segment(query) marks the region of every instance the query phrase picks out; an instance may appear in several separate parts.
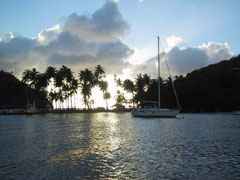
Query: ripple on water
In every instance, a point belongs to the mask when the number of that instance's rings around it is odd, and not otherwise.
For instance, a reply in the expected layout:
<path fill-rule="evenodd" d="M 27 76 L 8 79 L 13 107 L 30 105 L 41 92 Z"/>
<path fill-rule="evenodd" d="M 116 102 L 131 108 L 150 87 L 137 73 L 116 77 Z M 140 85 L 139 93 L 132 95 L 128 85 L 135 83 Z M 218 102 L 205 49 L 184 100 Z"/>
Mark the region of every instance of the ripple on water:
<path fill-rule="evenodd" d="M 110 113 L 98 113 L 96 114 L 72 114 L 60 115 L 56 114 L 29 116 L 0 116 L 0 179 L 4 180 L 17 179 L 15 180 L 30 179 L 34 180 L 47 179 L 71 179 L 180 179 L 240 179 L 240 130 L 239 132 L 240 123 L 239 119 L 233 116 L 225 114 L 186 114 L 184 119 L 150 119 L 132 118 L 129 113 L 118 114 Z"/>

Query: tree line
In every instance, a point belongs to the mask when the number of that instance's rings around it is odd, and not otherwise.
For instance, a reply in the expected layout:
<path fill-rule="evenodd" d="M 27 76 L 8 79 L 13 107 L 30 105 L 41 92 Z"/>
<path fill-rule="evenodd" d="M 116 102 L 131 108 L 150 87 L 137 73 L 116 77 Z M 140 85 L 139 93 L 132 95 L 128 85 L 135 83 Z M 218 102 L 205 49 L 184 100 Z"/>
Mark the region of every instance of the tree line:
<path fill-rule="evenodd" d="M 66 102 L 68 108 L 72 108 L 76 106 L 73 103 L 73 99 L 77 93 L 77 92 L 80 87 L 80 91 L 83 97 L 83 101 L 86 109 L 90 109 L 92 104 L 90 99 L 92 94 L 92 88 L 98 86 L 103 93 L 103 97 L 106 101 L 106 109 L 108 109 L 107 100 L 112 97 L 108 91 L 108 82 L 104 80 L 105 76 L 105 71 L 101 65 L 97 65 L 93 72 L 87 68 L 82 70 L 78 73 L 78 78 L 75 77 L 71 69 L 64 65 L 58 69 L 49 65 L 46 69 L 45 72 L 41 73 L 34 68 L 30 70 L 24 70 L 22 77 L 22 82 L 26 83 L 29 87 L 38 91 L 44 93 L 50 102 L 56 102 L 55 107 L 60 109 L 64 107 L 63 103 Z"/>
<path fill-rule="evenodd" d="M 186 112 L 197 112 L 230 111 L 236 109 L 240 109 L 240 56 L 237 56 L 225 61 L 196 70 L 183 76 L 182 75 L 164 79 L 160 78 L 161 94 L 161 106 L 164 108 L 174 108 L 179 107 L 174 92 L 173 85 L 174 83 L 182 110 Z M 0 89 L 2 96 L 1 102 L 8 104 L 7 100 L 12 98 L 3 96 L 15 86 L 28 86 L 30 96 L 35 96 L 37 93 L 42 95 L 37 97 L 44 100 L 43 95 L 47 98 L 49 102 L 54 103 L 56 108 L 64 108 L 63 104 L 65 103 L 65 107 L 72 108 L 76 107 L 75 101 L 80 101 L 76 96 L 77 92 L 81 93 L 85 107 L 85 109 L 91 109 L 93 104 L 92 93 L 92 89 L 97 86 L 102 91 L 102 95 L 106 102 L 106 109 L 108 109 L 108 101 L 111 97 L 113 92 L 109 92 L 108 87 L 108 83 L 106 80 L 106 73 L 101 65 L 98 65 L 92 70 L 86 68 L 78 72 L 77 76 L 75 76 L 71 69 L 65 66 L 58 69 L 51 66 L 47 67 L 45 71 L 41 73 L 34 68 L 23 72 L 22 81 L 24 85 L 17 83 L 13 80 L 11 84 L 7 84 L 5 75 L 2 71 L 0 74 L 2 80 Z M 146 101 L 152 101 L 156 102 L 158 99 L 158 80 L 152 78 L 147 74 L 138 74 L 135 79 L 125 79 L 123 80 L 115 76 L 115 82 L 117 85 L 115 101 L 116 103 L 114 106 L 116 109 L 142 107 Z M 14 79 L 13 77 L 9 77 L 8 79 Z M 33 97 L 28 99 L 34 100 Z"/>

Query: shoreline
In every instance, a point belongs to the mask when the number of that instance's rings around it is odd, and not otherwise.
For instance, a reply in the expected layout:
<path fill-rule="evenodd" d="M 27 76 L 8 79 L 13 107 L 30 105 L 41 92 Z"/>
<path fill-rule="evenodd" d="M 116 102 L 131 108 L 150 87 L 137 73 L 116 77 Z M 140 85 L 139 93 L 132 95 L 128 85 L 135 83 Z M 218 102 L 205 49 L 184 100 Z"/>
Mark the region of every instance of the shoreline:
<path fill-rule="evenodd" d="M 75 109 L 66 109 L 58 110 L 60 109 L 54 110 L 50 110 L 42 109 L 33 111 L 29 111 L 25 109 L 6 109 L 4 110 L 0 110 L 0 115 L 27 115 L 44 114 L 59 114 L 76 113 L 94 113 L 109 112 L 120 113 L 131 112 L 132 110 L 133 109 L 116 110 L 99 110 L 95 109 L 91 110 Z"/>
<path fill-rule="evenodd" d="M 80 113 L 104 113 L 102 112 L 111 113 L 123 113 L 130 112 L 133 110 L 131 109 L 127 109 L 115 110 L 117 109 L 109 110 L 102 110 L 94 109 L 90 110 L 78 109 L 62 109 L 50 110 L 42 109 L 31 111 L 29 111 L 25 109 L 7 109 L 1 110 L 0 108 L 0 115 L 28 115 L 47 114 L 61 114 Z M 208 113 L 212 114 L 217 113 L 233 113 L 237 111 L 233 110 L 231 111 L 211 111 L 213 112 L 207 111 L 200 111 L 202 112 L 196 111 L 181 111 L 180 114 L 183 113 L 204 113 Z"/>

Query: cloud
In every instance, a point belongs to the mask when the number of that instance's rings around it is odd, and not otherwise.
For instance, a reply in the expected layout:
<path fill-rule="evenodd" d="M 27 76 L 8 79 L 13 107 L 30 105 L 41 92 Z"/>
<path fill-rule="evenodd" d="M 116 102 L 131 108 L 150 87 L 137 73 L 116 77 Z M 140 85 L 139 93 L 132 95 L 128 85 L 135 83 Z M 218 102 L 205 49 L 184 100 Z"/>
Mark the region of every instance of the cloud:
<path fill-rule="evenodd" d="M 128 23 L 123 19 L 122 15 L 119 11 L 117 3 L 112 1 L 107 1 L 101 8 L 97 10 L 90 16 L 80 15 L 73 13 L 68 17 L 63 25 L 56 25 L 41 31 L 35 38 L 26 38 L 9 32 L 0 38 L 0 69 L 4 69 L 10 71 L 17 71 L 20 73 L 25 69 L 35 67 L 41 70 L 48 65 L 52 65 L 57 66 L 66 65 L 76 71 L 78 71 L 86 67 L 92 67 L 98 64 L 103 65 L 107 72 L 112 73 L 131 72 L 134 76 L 138 73 L 148 73 L 156 77 L 156 57 L 151 58 L 155 52 L 155 48 L 153 47 L 143 49 L 131 48 L 121 40 L 129 29 Z M 184 38 L 173 35 L 165 38 L 166 50 L 166 54 L 161 56 L 161 72 L 166 76 L 166 60 L 174 74 L 185 74 L 195 69 L 230 58 L 232 54 L 230 46 L 226 43 L 207 42 L 196 47 L 187 47 L 183 48 Z"/>
<path fill-rule="evenodd" d="M 199 48 L 205 51 L 209 58 L 209 63 L 216 63 L 222 60 L 224 60 L 228 59 L 233 56 L 233 52 L 232 54 L 231 49 L 228 43 L 225 43 L 210 42 L 206 43 L 203 43 L 203 44 L 199 46 Z"/>
<path fill-rule="evenodd" d="M 14 35 L 10 33 L 1 39 L 0 44 L 0 69 L 4 69 L 8 70 L 12 68 L 20 72 L 27 68 L 32 68 L 33 66 L 42 69 L 49 65 L 61 66 L 62 64 L 69 66 L 77 71 L 86 67 L 91 67 L 98 64 L 103 65 L 108 72 L 120 73 L 127 65 L 126 60 L 134 51 L 121 41 L 121 39 L 125 34 L 129 28 L 128 24 L 123 18 L 116 3 L 108 0 L 102 7 L 94 12 L 90 17 L 74 13 L 70 15 L 62 26 L 58 25 L 45 29 L 38 34 L 36 38 L 28 38 Z"/>
<path fill-rule="evenodd" d="M 29 63 L 28 59 L 28 55 L 32 50 L 38 46 L 38 44 L 35 40 L 19 36 L 14 37 L 12 34 L 11 36 L 5 37 L 3 39 L 0 43 L 0 69 L 3 69 L 9 71 L 20 71 L 23 66 Z"/>
<path fill-rule="evenodd" d="M 177 47 L 175 47 L 166 55 L 167 59 L 167 61 L 173 72 L 174 72 L 177 74 L 185 74 L 195 69 L 200 68 L 208 64 L 209 58 L 204 50 L 197 48 L 191 48 L 181 49 Z"/>
<path fill-rule="evenodd" d="M 168 47 L 171 48 L 172 48 L 181 44 L 185 42 L 184 41 L 183 38 L 178 36 L 172 35 L 168 37 L 164 40 L 166 41 Z"/>
<path fill-rule="evenodd" d="M 61 28 L 59 24 L 56 25 L 50 28 L 48 28 L 40 32 L 37 37 L 37 41 L 41 44 L 47 44 L 52 41 L 56 39 L 57 39 L 57 38 L 61 31 Z"/>
<path fill-rule="evenodd" d="M 122 15 L 119 10 L 118 7 L 117 3 L 116 3 L 112 1 L 108 1 L 103 7 L 99 9 L 95 12 L 90 17 L 82 15 L 78 15 L 75 13 L 71 14 L 67 19 L 65 24 L 63 30 L 77 35 L 79 38 L 84 39 L 88 41 L 101 41 L 99 42 L 106 41 L 111 41 L 123 36 L 128 30 L 129 26 L 125 20 L 123 19 Z"/>
<path fill-rule="evenodd" d="M 199 68 L 231 58 L 233 54 L 230 47 L 227 43 L 218 43 L 208 42 L 210 43 L 205 43 L 196 47 L 189 47 L 181 48 L 176 46 L 170 50 L 166 52 L 166 54 L 161 56 L 161 75 L 165 77 L 169 75 L 168 74 L 166 64 L 167 62 L 173 75 L 185 74 Z M 157 71 L 156 72 L 157 65 L 156 67 L 157 58 L 155 57 L 149 59 L 143 63 L 138 65 L 131 66 L 131 70 L 134 74 L 139 73 L 147 73 L 152 75 L 156 77 Z"/>
<path fill-rule="evenodd" d="M 128 58 L 133 52 L 128 46 L 119 41 L 99 43 L 88 42 L 83 40 L 78 39 L 78 37 L 67 32 L 61 34 L 59 38 L 51 43 L 43 49 L 38 50 L 43 52 L 41 53 L 49 54 L 48 64 L 56 65 L 60 64 L 64 64 L 70 66 L 71 66 L 75 69 L 80 69 L 84 67 L 91 67 L 100 64 L 104 66 L 108 72 L 116 72 L 120 73 L 127 63 L 123 60 Z"/>
<path fill-rule="evenodd" d="M 167 55 L 167 59 L 170 66 L 174 72 L 174 73 L 179 74 L 185 74 L 191 72 L 192 70 L 201 68 L 210 64 L 217 63 L 223 60 L 226 60 L 232 57 L 233 55 L 228 44 L 226 43 L 218 43 L 208 42 L 210 43 L 205 43 L 197 47 L 190 47 L 182 49 L 177 47 L 173 48 Z"/>

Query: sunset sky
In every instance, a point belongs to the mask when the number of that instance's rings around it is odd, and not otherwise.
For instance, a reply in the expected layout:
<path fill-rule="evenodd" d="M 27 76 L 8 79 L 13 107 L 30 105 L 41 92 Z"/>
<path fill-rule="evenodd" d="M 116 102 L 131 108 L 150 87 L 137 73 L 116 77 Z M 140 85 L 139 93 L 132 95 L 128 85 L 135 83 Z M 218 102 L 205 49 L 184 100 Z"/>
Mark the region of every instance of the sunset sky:
<path fill-rule="evenodd" d="M 22 1 L 16 0 L 8 0 L 0 2 L 0 69 L 13 72 L 19 76 L 24 69 L 36 67 L 39 71 L 43 71 L 49 64 L 58 67 L 62 65 L 68 65 L 75 73 L 86 67 L 92 68 L 98 64 L 102 65 L 108 74 L 118 74 L 124 78 L 131 78 L 135 77 L 137 73 L 148 73 L 152 76 L 156 76 L 156 63 L 157 45 L 156 37 L 159 35 L 161 39 L 161 51 L 166 53 L 161 56 L 162 68 L 162 74 L 166 73 L 165 62 L 167 61 L 172 71 L 173 75 L 181 74 L 185 74 L 195 69 L 203 67 L 229 58 L 240 53 L 240 47 L 239 40 L 240 34 L 239 28 L 240 22 L 240 1 L 236 0 L 226 1 L 228 0 L 170 0 L 166 1 L 160 0 L 95 0 L 88 1 L 74 0 L 26 0 Z"/>
<path fill-rule="evenodd" d="M 123 70 L 133 75 L 139 72 L 148 72 L 152 73 L 152 65 L 156 64 L 153 58 L 156 54 L 156 37 L 158 34 L 161 38 L 161 49 L 167 52 L 166 56 L 173 71 L 177 74 L 184 74 L 192 70 L 230 57 L 235 54 L 238 54 L 240 50 L 239 40 L 240 32 L 238 27 L 240 22 L 239 18 L 240 16 L 238 9 L 240 2 L 236 0 L 227 1 L 223 0 L 196 0 L 192 1 L 172 0 L 167 1 L 159 0 L 117 0 L 113 1 L 99 0 L 84 1 L 74 0 L 46 0 L 36 1 L 28 0 L 24 1 L 12 0 L 7 1 L 1 1 L 0 12 L 0 65 L 1 69 L 6 69 L 13 70 L 20 72 L 25 68 L 29 68 L 35 66 L 41 69 L 50 64 L 58 66 L 64 64 L 71 66 L 77 71 L 80 67 L 91 66 L 97 64 L 107 65 L 106 69 L 111 73 L 122 73 Z"/>

